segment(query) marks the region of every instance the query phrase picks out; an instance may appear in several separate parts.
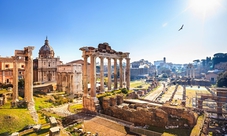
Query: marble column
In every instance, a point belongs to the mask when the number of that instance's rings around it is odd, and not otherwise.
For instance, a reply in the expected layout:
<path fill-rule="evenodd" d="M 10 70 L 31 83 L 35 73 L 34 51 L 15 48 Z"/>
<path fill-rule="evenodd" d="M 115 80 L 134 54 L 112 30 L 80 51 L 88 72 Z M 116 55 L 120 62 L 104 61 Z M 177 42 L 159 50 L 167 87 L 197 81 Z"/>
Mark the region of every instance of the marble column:
<path fill-rule="evenodd" d="M 18 100 L 18 63 L 17 62 L 19 58 L 16 56 L 11 57 L 13 58 L 13 102 L 17 102 Z"/>
<path fill-rule="evenodd" d="M 120 58 L 119 57 L 119 61 L 120 73 L 120 88 L 124 87 L 123 86 L 123 71 L 122 60 L 124 59 Z"/>
<path fill-rule="evenodd" d="M 33 95 L 33 63 L 32 50 L 35 48 L 33 47 L 26 47 L 24 48 L 26 56 L 25 59 L 25 95 L 24 93 L 25 97 L 25 101 L 29 103 L 34 102 Z"/>
<path fill-rule="evenodd" d="M 104 60 L 103 62 L 104 58 L 102 57 L 100 57 L 100 86 L 101 84 L 100 88 L 101 90 L 99 91 L 104 92 L 105 91 L 104 84 Z"/>
<path fill-rule="evenodd" d="M 126 58 L 126 87 L 129 91 L 130 87 L 130 58 Z"/>
<path fill-rule="evenodd" d="M 90 58 L 90 77 L 91 75 L 90 82 L 90 86 L 91 88 L 90 87 L 91 93 L 91 97 L 94 98 L 96 97 L 96 60 L 95 55 L 91 55 Z"/>
<path fill-rule="evenodd" d="M 118 59 L 114 58 L 114 89 L 116 90 L 118 86 L 117 85 L 117 60 Z"/>
<path fill-rule="evenodd" d="M 88 94 L 88 88 L 87 75 L 87 60 L 88 56 L 86 55 L 83 56 L 84 60 L 83 71 L 83 92 L 84 90 L 83 96 L 87 96 Z"/>
<path fill-rule="evenodd" d="M 108 60 L 108 91 L 111 91 L 111 58 L 107 58 Z"/>

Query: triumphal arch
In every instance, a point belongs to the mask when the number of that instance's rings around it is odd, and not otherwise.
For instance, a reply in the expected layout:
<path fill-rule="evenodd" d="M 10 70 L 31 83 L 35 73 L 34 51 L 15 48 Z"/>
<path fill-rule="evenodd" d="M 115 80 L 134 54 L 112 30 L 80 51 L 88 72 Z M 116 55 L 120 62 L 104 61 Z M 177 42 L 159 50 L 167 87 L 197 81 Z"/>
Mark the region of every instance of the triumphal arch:
<path fill-rule="evenodd" d="M 82 58 L 83 56 L 84 61 L 83 72 L 83 105 L 84 109 L 89 111 L 96 112 L 97 112 L 96 104 L 98 104 L 98 101 L 96 97 L 96 59 L 100 58 L 100 91 L 101 93 L 105 91 L 104 84 L 104 59 L 108 59 L 108 91 L 123 88 L 123 67 L 122 62 L 124 58 L 126 61 L 126 73 L 125 71 L 126 87 L 128 89 L 130 89 L 130 62 L 129 53 L 118 52 L 110 48 L 112 47 L 107 43 L 103 43 L 98 45 L 98 48 L 90 47 L 83 47 L 79 49 L 83 52 Z M 113 88 L 111 87 L 112 83 L 111 77 L 112 73 L 111 67 L 111 60 L 113 60 L 114 68 L 114 77 L 114 84 Z M 89 80 L 87 74 L 88 64 L 88 57 L 90 60 L 90 78 Z M 117 70 L 117 60 L 119 63 L 119 85 L 118 87 Z M 88 89 L 88 81 L 90 84 L 90 94 L 89 96 Z"/>
<path fill-rule="evenodd" d="M 15 105 L 18 101 L 18 62 L 17 62 L 19 59 L 21 57 L 25 59 L 25 68 L 24 79 L 25 83 L 24 90 L 24 99 L 27 104 L 32 104 L 34 103 L 33 94 L 33 63 L 32 50 L 34 50 L 34 47 L 32 46 L 27 46 L 29 47 L 24 47 L 24 50 L 15 50 L 15 54 L 16 55 L 12 56 L 13 60 L 13 96 L 12 107 L 17 106 Z"/>

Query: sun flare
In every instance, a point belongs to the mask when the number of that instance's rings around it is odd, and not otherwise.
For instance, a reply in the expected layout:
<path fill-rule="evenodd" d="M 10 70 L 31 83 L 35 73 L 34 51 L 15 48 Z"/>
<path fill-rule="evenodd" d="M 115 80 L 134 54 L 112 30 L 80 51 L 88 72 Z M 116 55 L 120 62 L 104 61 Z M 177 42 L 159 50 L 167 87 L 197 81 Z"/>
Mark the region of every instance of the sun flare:
<path fill-rule="evenodd" d="M 192 10 L 196 13 L 194 14 L 205 16 L 209 16 L 215 13 L 220 5 L 220 0 L 191 0 L 191 6 Z"/>

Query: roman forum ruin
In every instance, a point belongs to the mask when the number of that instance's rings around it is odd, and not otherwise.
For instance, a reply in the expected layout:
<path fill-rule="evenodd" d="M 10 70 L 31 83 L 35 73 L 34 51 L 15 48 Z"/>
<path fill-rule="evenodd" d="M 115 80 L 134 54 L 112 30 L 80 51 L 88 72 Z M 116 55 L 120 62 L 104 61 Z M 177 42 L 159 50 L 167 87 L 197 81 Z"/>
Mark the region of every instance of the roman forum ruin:
<path fill-rule="evenodd" d="M 113 89 L 123 88 L 123 70 L 122 59 L 126 59 L 126 87 L 128 89 L 130 89 L 130 62 L 129 53 L 125 52 L 125 53 L 121 52 L 117 52 L 111 48 L 108 43 L 98 44 L 98 48 L 90 47 L 84 47 L 80 48 L 83 54 L 82 56 L 84 60 L 83 73 L 83 91 L 84 89 L 83 96 L 83 105 L 84 109 L 89 111 L 96 112 L 97 112 L 96 104 L 98 104 L 98 101 L 96 97 L 96 58 L 100 59 L 100 91 L 102 94 L 105 90 L 104 85 L 104 72 L 103 67 L 105 57 L 108 61 L 108 91 L 112 91 L 111 82 L 111 61 L 113 58 L 114 62 L 114 87 Z M 87 61 L 90 56 L 90 79 L 87 78 Z M 117 72 L 117 60 L 119 61 L 119 65 L 120 71 L 119 69 L 120 76 L 119 81 L 120 85 L 118 87 Z M 90 87 L 90 93 L 89 95 L 88 88 L 88 81 L 89 79 Z"/>
<path fill-rule="evenodd" d="M 27 103 L 28 104 L 32 104 L 34 103 L 33 94 L 33 81 L 32 83 L 33 77 L 33 63 L 32 50 L 34 50 L 34 47 L 32 46 L 27 46 L 29 47 L 24 47 L 24 50 L 15 50 L 15 56 L 12 56 L 13 60 L 14 60 L 13 63 L 13 98 L 12 107 L 16 106 L 16 102 L 18 102 L 18 66 L 17 62 L 20 57 L 24 57 L 25 59 L 25 80 L 24 95 L 24 99 Z"/>

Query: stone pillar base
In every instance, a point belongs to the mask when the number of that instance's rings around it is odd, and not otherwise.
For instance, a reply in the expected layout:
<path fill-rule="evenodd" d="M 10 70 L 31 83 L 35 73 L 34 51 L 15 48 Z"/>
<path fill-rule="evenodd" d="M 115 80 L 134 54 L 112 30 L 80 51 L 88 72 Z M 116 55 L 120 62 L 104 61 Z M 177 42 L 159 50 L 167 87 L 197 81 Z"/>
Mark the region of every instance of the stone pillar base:
<path fill-rule="evenodd" d="M 83 111 L 86 112 L 97 113 L 99 109 L 99 100 L 95 97 L 85 97 L 84 95 L 83 100 Z"/>

